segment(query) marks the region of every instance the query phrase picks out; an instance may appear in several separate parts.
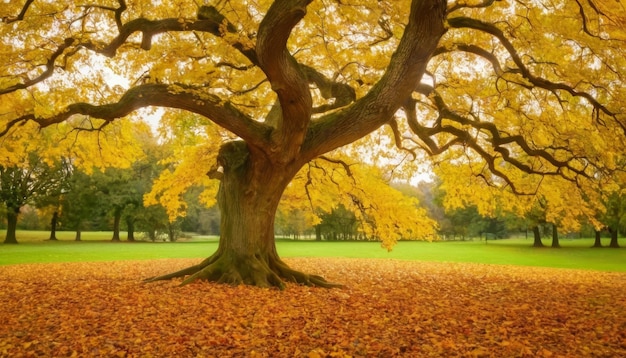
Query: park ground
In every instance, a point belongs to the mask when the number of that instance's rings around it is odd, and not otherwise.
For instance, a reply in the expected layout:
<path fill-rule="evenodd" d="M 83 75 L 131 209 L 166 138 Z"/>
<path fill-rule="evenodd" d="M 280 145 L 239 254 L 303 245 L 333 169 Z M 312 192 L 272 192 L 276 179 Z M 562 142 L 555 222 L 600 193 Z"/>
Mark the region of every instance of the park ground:
<path fill-rule="evenodd" d="M 179 280 L 142 285 L 141 279 L 191 265 L 211 252 L 216 244 L 211 238 L 201 242 L 171 243 L 48 242 L 26 239 L 22 245 L 0 246 L 0 340 L 0 357 L 50 356 L 189 357 L 389 357 L 396 356 L 419 357 L 626 357 L 626 249 L 590 249 L 586 240 L 562 241 L 563 249 L 531 249 L 527 240 L 476 242 L 401 243 L 389 254 L 374 243 L 326 243 L 279 241 L 278 251 L 293 268 L 322 275 L 347 287 L 331 290 L 289 285 L 285 291 L 201 283 L 178 287 Z M 18 257 L 20 262 L 6 262 L 9 256 Z M 68 250 L 72 260 L 63 254 Z"/>

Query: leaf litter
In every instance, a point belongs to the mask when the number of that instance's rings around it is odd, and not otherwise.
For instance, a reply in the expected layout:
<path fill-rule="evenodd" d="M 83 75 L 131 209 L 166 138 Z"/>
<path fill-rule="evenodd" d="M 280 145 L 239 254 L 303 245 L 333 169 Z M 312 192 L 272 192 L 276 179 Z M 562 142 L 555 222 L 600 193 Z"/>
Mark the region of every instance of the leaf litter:
<path fill-rule="evenodd" d="M 589 271 L 462 263 L 441 263 L 370 259 L 299 258 L 285 260 L 291 267 L 324 276 L 329 280 L 346 284 L 344 289 L 326 289 L 289 285 L 285 291 L 204 283 L 178 287 L 180 280 L 143 284 L 140 279 L 192 265 L 197 260 L 181 259 L 78 263 L 31 264 L 0 266 L 0 356 L 5 357 L 306 357 L 586 357 L 607 357 L 626 356 L 626 274 Z"/>

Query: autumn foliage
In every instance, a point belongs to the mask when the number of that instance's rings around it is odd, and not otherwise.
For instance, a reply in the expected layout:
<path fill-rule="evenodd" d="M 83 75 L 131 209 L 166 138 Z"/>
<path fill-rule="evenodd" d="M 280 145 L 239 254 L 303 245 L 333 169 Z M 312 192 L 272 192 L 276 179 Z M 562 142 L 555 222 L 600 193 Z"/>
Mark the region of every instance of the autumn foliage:
<path fill-rule="evenodd" d="M 231 356 L 264 357 L 382 357 L 404 356 L 462 357 L 614 357 L 626 355 L 626 274 L 507 266 L 356 259 L 300 259 L 287 260 L 290 265 L 325 276 L 332 280 L 351 282 L 347 288 L 330 290 L 293 285 L 282 291 L 242 286 L 234 287 L 203 282 L 180 288 L 177 280 L 145 285 L 136 279 L 191 265 L 190 260 L 171 260 L 17 265 L 0 267 L 0 323 L 0 357 L 64 356 L 149 357 L 220 357 Z"/>

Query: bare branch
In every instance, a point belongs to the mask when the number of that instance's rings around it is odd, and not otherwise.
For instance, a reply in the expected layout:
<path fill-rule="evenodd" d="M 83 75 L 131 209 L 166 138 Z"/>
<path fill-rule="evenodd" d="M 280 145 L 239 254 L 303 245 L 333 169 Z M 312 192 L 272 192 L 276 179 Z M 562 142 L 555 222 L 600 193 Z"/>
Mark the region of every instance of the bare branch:
<path fill-rule="evenodd" d="M 415 142 L 417 145 L 431 156 L 437 155 L 443 153 L 451 147 L 463 143 L 463 139 L 456 137 L 442 145 L 438 145 L 431 137 L 438 133 L 439 129 L 438 127 L 432 128 L 427 127 L 420 124 L 417 118 L 417 114 L 415 108 L 416 100 L 409 98 L 402 107 L 406 115 L 409 127 L 414 134 L 416 134 L 422 143 Z"/>
<path fill-rule="evenodd" d="M 502 68 L 498 59 L 494 54 L 478 46 L 465 44 L 459 43 L 461 44 L 455 44 L 452 48 L 444 47 L 440 47 L 434 52 L 433 57 L 435 57 L 441 54 L 448 53 L 458 50 L 474 54 L 481 57 L 490 62 L 493 68 L 496 75 L 501 76 L 505 72 Z M 519 71 L 514 69 L 507 69 L 507 72 L 519 73 Z"/>
<path fill-rule="evenodd" d="M 378 21 L 378 24 L 385 34 L 385 36 L 380 37 L 376 40 L 370 43 L 369 46 L 373 46 L 386 41 L 392 38 L 393 36 L 393 32 L 391 28 L 387 19 L 381 17 Z"/>

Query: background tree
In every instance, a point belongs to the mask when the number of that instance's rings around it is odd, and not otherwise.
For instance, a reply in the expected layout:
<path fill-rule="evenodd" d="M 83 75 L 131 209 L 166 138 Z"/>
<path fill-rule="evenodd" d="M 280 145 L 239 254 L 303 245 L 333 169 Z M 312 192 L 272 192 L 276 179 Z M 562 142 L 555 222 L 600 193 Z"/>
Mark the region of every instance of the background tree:
<path fill-rule="evenodd" d="M 89 116 L 97 129 L 142 107 L 159 106 L 182 109 L 212 120 L 225 143 L 205 142 L 220 149 L 190 158 L 220 181 L 217 199 L 221 212 L 221 236 L 218 251 L 198 265 L 156 279 L 191 275 L 184 283 L 200 279 L 283 287 L 283 280 L 329 286 L 324 279 L 294 271 L 279 259 L 274 242 L 274 217 L 283 191 L 308 163 L 354 142 L 375 151 L 380 126 L 388 125 L 396 146 L 411 153 L 418 150 L 432 156 L 450 151 L 452 159 L 470 157 L 476 164 L 471 172 L 491 185 L 506 185 L 514 192 L 524 191 L 517 182 L 522 175 L 559 176 L 584 186 L 599 172 L 614 170 L 613 154 L 624 147 L 625 120 L 622 113 L 625 88 L 621 71 L 624 67 L 624 9 L 619 2 L 579 1 L 529 2 L 417 0 L 409 2 L 335 2 L 300 0 L 221 2 L 197 8 L 195 2 L 151 3 L 120 0 L 114 5 L 30 1 L 3 6 L 0 34 L 4 59 L 1 70 L 0 99 L 7 106 L 1 118 L 6 125 L 2 135 L 29 121 L 45 126 L 70 120 L 76 115 Z M 368 226 L 390 246 L 397 238 L 398 223 L 380 221 Z M 390 208 L 352 196 L 365 220 L 374 218 L 368 211 Z"/>
<path fill-rule="evenodd" d="M 321 222 L 315 226 L 321 240 L 323 238 L 327 240 L 356 240 L 359 235 L 359 223 L 355 214 L 347 209 L 341 204 L 327 213 L 322 213 L 320 216 Z"/>
<path fill-rule="evenodd" d="M 67 194 L 63 197 L 61 213 L 64 224 L 64 228 L 76 231 L 75 240 L 81 241 L 81 234 L 84 229 L 88 228 L 91 220 L 95 219 L 98 213 L 100 207 L 98 201 L 97 190 L 94 183 L 89 175 L 75 168 L 72 171 L 72 175 L 69 181 L 69 186 Z"/>
<path fill-rule="evenodd" d="M 72 167 L 69 160 L 66 158 L 60 158 L 52 169 L 55 170 L 49 178 L 47 179 L 52 182 L 47 191 L 39 193 L 38 194 L 35 201 L 35 205 L 39 210 L 41 212 L 48 212 L 50 217 L 50 233 L 49 240 L 57 240 L 56 233 L 59 223 L 64 197 L 69 191 L 70 182 L 72 174 Z"/>
<path fill-rule="evenodd" d="M 0 166 L 0 199 L 4 204 L 6 209 L 7 229 L 4 243 L 17 244 L 16 231 L 18 217 L 22 208 L 27 204 L 34 204 L 38 198 L 49 197 L 57 194 L 51 194 L 57 192 L 61 181 L 59 177 L 60 170 L 59 165 L 54 166 L 50 166 L 34 153 L 29 153 L 25 159 L 25 162 L 8 167 Z"/>

